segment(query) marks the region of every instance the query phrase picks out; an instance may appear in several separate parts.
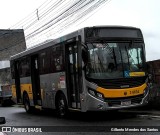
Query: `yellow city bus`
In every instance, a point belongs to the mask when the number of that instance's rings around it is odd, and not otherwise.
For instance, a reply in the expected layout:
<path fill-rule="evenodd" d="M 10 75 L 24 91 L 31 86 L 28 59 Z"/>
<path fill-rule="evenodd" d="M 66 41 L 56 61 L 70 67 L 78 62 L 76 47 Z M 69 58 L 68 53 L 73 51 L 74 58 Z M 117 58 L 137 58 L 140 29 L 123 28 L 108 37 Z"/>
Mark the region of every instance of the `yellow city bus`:
<path fill-rule="evenodd" d="M 25 51 L 11 57 L 12 90 L 12 98 L 17 103 L 23 103 L 27 112 L 32 112 L 35 108 L 46 109 L 44 108 L 56 109 L 59 116 L 65 116 L 69 110 L 82 111 L 80 112 L 93 111 L 104 111 L 141 106 L 148 102 L 148 98 L 149 88 L 147 84 L 148 82 L 148 75 L 146 71 L 145 48 L 143 36 L 141 30 L 138 28 L 123 26 L 97 26 L 93 27 L 86 27 L 54 40 L 47 41 L 34 47 L 30 48 Z"/>

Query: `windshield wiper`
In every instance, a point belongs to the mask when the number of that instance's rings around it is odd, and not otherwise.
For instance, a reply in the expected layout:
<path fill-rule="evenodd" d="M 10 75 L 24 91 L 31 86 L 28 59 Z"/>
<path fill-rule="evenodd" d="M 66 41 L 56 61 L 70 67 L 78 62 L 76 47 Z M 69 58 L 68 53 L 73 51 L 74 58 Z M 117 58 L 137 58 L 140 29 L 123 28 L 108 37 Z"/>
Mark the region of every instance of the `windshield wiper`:
<path fill-rule="evenodd" d="M 94 50 L 94 46 L 92 42 L 91 44 L 93 48 L 93 52 L 96 53 L 98 59 L 100 63 L 102 70 L 105 71 L 105 70 L 103 66 L 103 64 L 100 58 L 98 53 Z M 94 59 L 94 64 L 96 64 L 95 61 Z M 94 54 L 94 56 L 95 56 L 95 55 Z"/>
<path fill-rule="evenodd" d="M 127 59 L 129 68 L 130 70 L 130 66 L 129 57 L 128 51 L 126 46 L 125 45 L 125 50 L 127 54 Z"/>
<path fill-rule="evenodd" d="M 106 47 L 109 51 L 109 53 L 113 55 L 114 63 L 117 70 L 117 62 L 115 53 L 114 46 L 113 48 L 109 47 L 109 44 L 108 43 L 104 43 L 105 49 Z"/>
<path fill-rule="evenodd" d="M 115 64 L 116 69 L 117 71 L 117 62 L 115 52 L 114 47 L 113 49 L 113 56 Z"/>

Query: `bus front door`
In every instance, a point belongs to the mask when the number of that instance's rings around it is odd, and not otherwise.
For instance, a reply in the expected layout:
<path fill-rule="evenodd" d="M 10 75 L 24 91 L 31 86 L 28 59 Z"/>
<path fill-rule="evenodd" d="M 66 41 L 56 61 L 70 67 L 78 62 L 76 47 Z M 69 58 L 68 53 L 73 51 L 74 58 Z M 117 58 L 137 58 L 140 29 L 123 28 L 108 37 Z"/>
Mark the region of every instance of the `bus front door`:
<path fill-rule="evenodd" d="M 38 60 L 38 55 L 33 55 L 31 58 L 31 75 L 32 85 L 32 89 L 34 104 L 37 105 L 42 105 L 41 100 L 40 84 L 39 67 Z"/>
<path fill-rule="evenodd" d="M 81 86 L 80 81 L 78 63 L 79 63 L 78 54 L 78 47 L 76 42 L 72 42 L 74 43 L 67 44 L 66 47 L 66 60 L 67 70 L 66 74 L 67 82 L 67 89 L 68 99 L 68 103 L 69 107 L 75 109 L 79 109 L 81 108 L 80 101 L 80 90 L 81 92 L 80 87 L 81 89 L 80 84 Z"/>

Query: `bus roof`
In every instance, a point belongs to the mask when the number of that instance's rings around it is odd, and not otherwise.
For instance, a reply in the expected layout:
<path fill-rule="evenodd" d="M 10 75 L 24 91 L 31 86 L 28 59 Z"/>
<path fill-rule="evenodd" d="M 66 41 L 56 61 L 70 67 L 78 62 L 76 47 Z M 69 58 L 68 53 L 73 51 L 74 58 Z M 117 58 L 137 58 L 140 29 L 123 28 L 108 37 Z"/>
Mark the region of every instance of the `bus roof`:
<path fill-rule="evenodd" d="M 73 38 L 74 37 L 78 36 L 80 32 L 81 31 L 84 29 L 81 29 L 76 31 L 61 37 L 60 38 L 47 40 L 34 46 L 29 48 L 22 52 L 15 55 L 11 56 L 10 60 L 16 59 L 22 57 L 26 55 L 31 54 L 37 51 L 44 49 L 53 45 L 55 45 L 62 42 Z"/>
<path fill-rule="evenodd" d="M 87 29 L 94 29 L 98 28 L 103 29 L 103 28 L 107 29 L 111 28 L 109 29 L 132 29 L 142 31 L 138 28 L 129 26 L 95 26 L 91 27 L 85 27 L 73 32 L 63 36 L 56 39 L 47 40 L 34 46 L 29 48 L 24 51 L 12 56 L 11 56 L 10 60 L 14 60 L 15 59 L 20 58 L 29 54 L 31 54 L 37 51 L 44 49 L 53 45 L 55 45 L 64 41 L 66 41 L 75 37 L 77 37 L 77 36 L 82 34 L 83 32 L 84 34 L 84 30 Z"/>

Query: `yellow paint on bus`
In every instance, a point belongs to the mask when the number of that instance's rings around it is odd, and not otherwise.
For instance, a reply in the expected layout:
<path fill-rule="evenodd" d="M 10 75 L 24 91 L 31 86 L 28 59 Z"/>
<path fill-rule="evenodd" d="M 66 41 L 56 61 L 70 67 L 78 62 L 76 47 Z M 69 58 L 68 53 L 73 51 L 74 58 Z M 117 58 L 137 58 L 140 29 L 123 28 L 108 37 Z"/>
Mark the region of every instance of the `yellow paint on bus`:
<path fill-rule="evenodd" d="M 107 89 L 100 87 L 96 88 L 98 89 L 96 90 L 104 95 L 104 97 L 108 98 L 112 98 L 127 97 L 134 96 L 138 95 L 143 94 L 145 89 L 147 86 L 148 85 L 144 84 L 138 87 L 131 88 L 119 89 Z"/>
<path fill-rule="evenodd" d="M 21 84 L 21 93 L 22 95 L 24 91 L 26 91 L 29 97 L 29 99 L 33 99 L 32 86 L 32 84 Z"/>
<path fill-rule="evenodd" d="M 29 99 L 33 99 L 32 86 L 32 84 L 22 84 L 20 85 L 21 91 L 21 98 L 23 96 L 23 92 L 26 91 L 29 97 Z M 15 100 L 16 96 L 16 89 L 15 85 L 12 85 L 12 98 L 14 98 Z"/>
<path fill-rule="evenodd" d="M 130 76 L 134 77 L 135 76 L 145 76 L 145 72 L 130 72 L 130 74 L 129 72 Z"/>
<path fill-rule="evenodd" d="M 16 89 L 15 85 L 13 85 L 11 86 L 12 94 L 12 98 L 14 98 L 15 100 L 16 96 Z"/>

